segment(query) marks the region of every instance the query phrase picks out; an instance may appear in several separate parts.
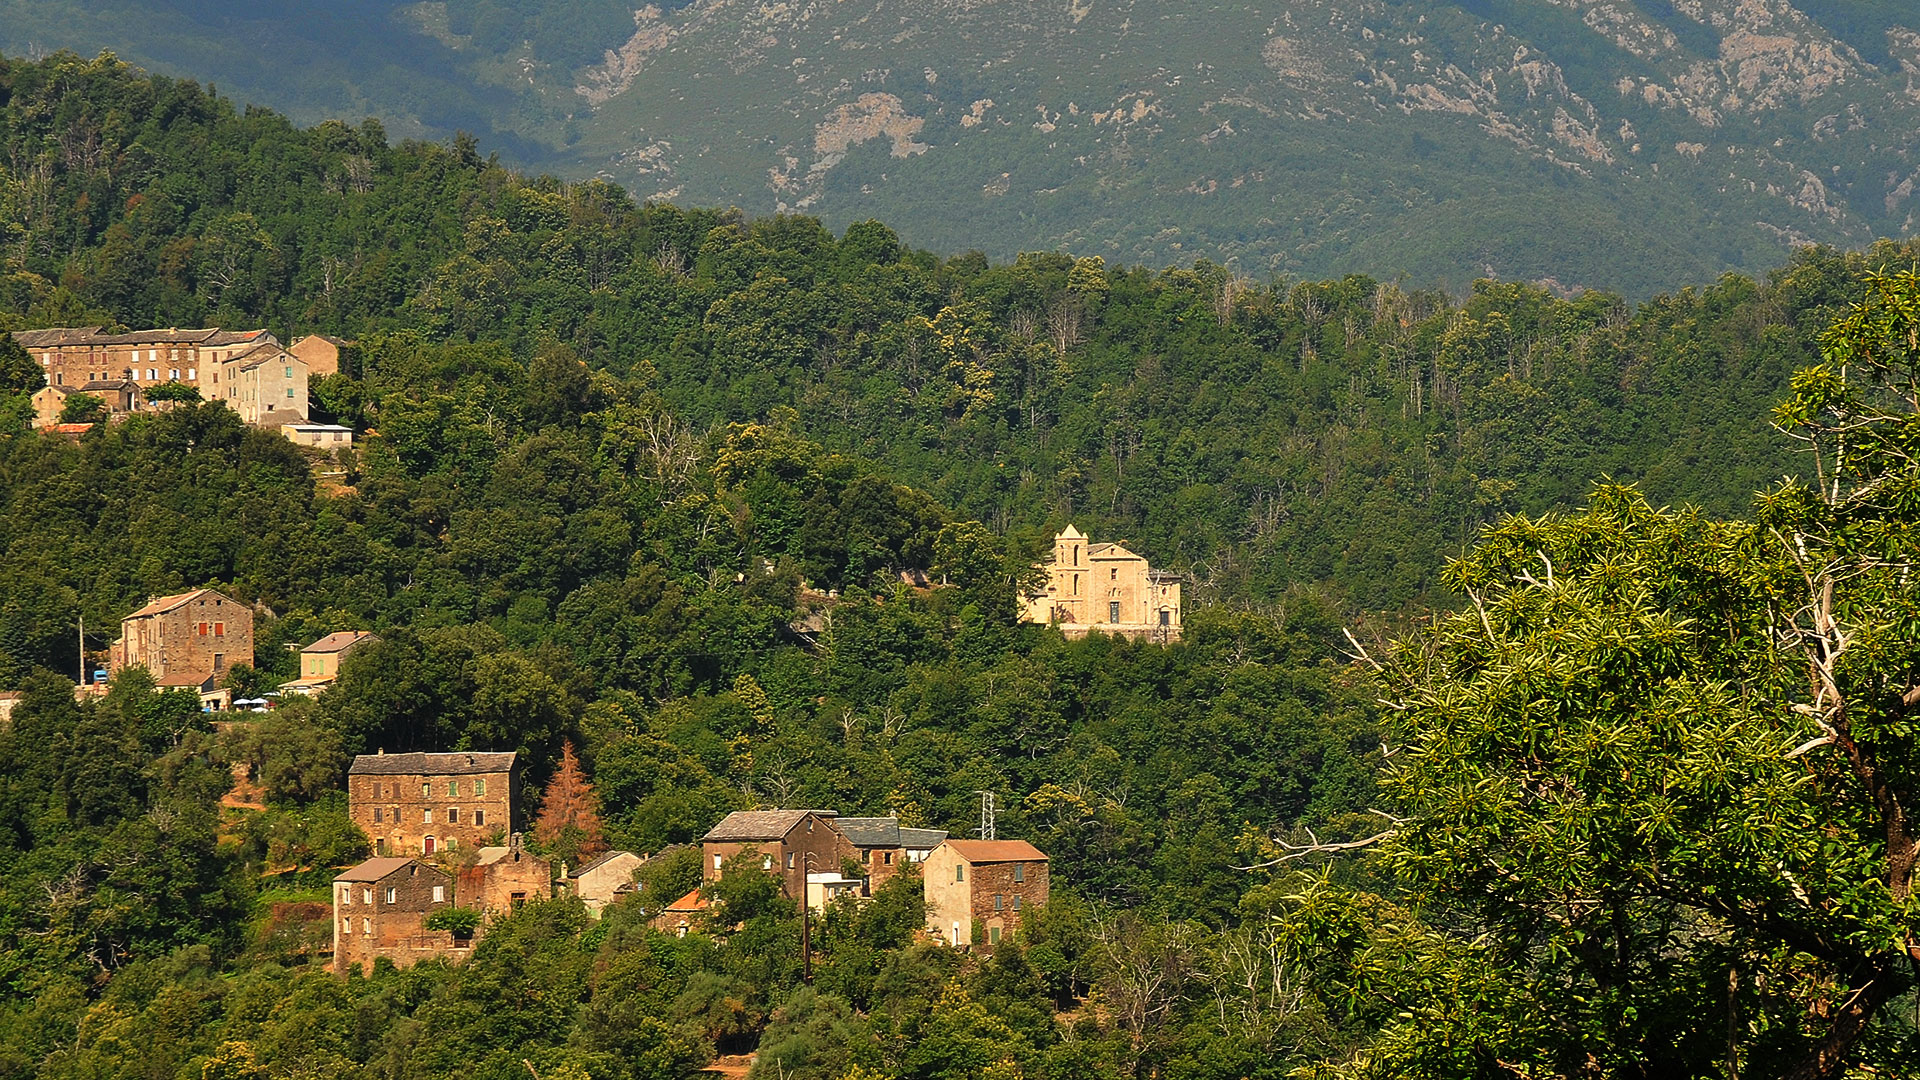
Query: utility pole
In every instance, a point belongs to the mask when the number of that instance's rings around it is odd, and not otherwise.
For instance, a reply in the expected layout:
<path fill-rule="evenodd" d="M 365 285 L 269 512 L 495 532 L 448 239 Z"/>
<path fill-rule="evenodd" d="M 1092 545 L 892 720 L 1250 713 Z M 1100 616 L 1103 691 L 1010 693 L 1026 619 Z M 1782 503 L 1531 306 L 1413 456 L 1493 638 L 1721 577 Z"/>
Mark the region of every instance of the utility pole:
<path fill-rule="evenodd" d="M 84 632 L 84 613 L 80 612 L 78 623 L 78 643 L 79 681 L 80 685 L 88 685 L 88 673 L 85 653 Z"/>
<path fill-rule="evenodd" d="M 986 790 L 975 791 L 982 798 L 981 809 L 981 823 L 979 828 L 980 840 L 997 840 L 996 823 L 996 808 L 994 792 Z"/>
<path fill-rule="evenodd" d="M 803 881 L 801 890 L 803 983 L 811 985 L 812 975 L 810 932 L 810 907 L 809 886 L 807 881 L 814 864 L 814 854 L 808 851 L 803 862 Z"/>

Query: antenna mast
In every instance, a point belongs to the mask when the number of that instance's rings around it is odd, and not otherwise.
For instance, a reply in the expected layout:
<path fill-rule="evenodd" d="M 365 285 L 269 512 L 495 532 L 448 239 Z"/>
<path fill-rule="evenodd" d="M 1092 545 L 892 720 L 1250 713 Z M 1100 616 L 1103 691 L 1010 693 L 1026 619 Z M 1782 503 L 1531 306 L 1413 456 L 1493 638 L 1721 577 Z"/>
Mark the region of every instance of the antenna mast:
<path fill-rule="evenodd" d="M 976 792 L 981 798 L 981 822 L 979 830 L 981 840 L 997 840 L 996 825 L 996 806 L 994 792 L 986 790 L 981 790 Z"/>

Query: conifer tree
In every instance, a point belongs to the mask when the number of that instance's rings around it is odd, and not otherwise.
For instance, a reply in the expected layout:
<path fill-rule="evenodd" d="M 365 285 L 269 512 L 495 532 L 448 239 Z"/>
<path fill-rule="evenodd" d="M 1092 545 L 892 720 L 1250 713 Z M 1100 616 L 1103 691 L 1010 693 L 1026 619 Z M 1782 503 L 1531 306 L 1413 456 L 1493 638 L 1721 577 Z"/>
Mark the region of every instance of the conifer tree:
<path fill-rule="evenodd" d="M 536 840 L 551 854 L 572 864 L 590 858 L 608 849 L 598 811 L 598 799 L 580 767 L 572 744 L 569 739 L 563 745 L 563 757 L 560 767 L 544 790 L 541 811 L 535 827 Z"/>

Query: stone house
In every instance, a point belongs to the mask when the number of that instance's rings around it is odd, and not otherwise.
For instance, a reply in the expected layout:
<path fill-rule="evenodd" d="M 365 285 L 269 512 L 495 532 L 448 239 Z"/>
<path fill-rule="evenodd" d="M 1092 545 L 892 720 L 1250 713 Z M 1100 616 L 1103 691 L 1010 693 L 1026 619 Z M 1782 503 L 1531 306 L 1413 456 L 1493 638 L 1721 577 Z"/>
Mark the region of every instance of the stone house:
<path fill-rule="evenodd" d="M 647 860 L 632 852 L 613 850 L 604 853 L 564 874 L 564 883 L 568 892 L 582 900 L 591 915 L 597 919 L 607 906 L 621 897 L 636 892 L 634 874 Z"/>
<path fill-rule="evenodd" d="M 109 673 L 115 673 L 129 667 L 144 666 L 160 686 L 212 689 L 234 665 L 254 663 L 253 612 L 248 606 L 209 588 L 187 593 L 157 598 L 122 619 L 122 633 L 109 650 Z"/>
<path fill-rule="evenodd" d="M 72 391 L 64 387 L 49 385 L 38 390 L 30 396 L 30 400 L 34 413 L 33 425 L 37 429 L 50 428 L 58 424 L 68 396 Z"/>
<path fill-rule="evenodd" d="M 1041 590 L 1024 598 L 1021 620 L 1025 622 L 1056 625 L 1071 639 L 1096 631 L 1164 643 L 1178 640 L 1181 626 L 1181 580 L 1178 574 L 1153 570 L 1146 559 L 1115 543 L 1094 543 L 1070 524 L 1056 537 L 1052 556 L 1043 566 L 1047 578 Z"/>
<path fill-rule="evenodd" d="M 318 378 L 339 373 L 340 369 L 341 349 L 351 343 L 342 339 L 326 335 L 312 334 L 295 339 L 288 351 L 306 363 L 310 378 Z"/>
<path fill-rule="evenodd" d="M 506 845 L 481 847 L 475 862 L 459 868 L 457 893 L 460 904 L 490 914 L 509 914 L 528 902 L 550 899 L 553 893 L 552 864 L 523 851 L 518 834 L 513 834 Z"/>
<path fill-rule="evenodd" d="M 696 888 L 670 904 L 650 920 L 650 924 L 656 929 L 682 937 L 701 928 L 702 921 L 713 905 L 713 901 L 704 895 L 703 889 Z"/>
<path fill-rule="evenodd" d="M 922 869 L 928 930 L 953 946 L 989 952 L 1004 939 L 1017 934 L 1024 913 L 1047 902 L 1049 886 L 1049 865 L 1047 856 L 1025 840 L 960 840 L 948 839 L 929 855 Z"/>
<path fill-rule="evenodd" d="M 248 424 L 273 427 L 304 422 L 309 418 L 308 370 L 305 362 L 269 339 L 224 358 L 212 370 L 212 382 L 203 392 L 203 397 L 224 402 Z"/>
<path fill-rule="evenodd" d="M 238 353 L 275 339 L 267 330 L 229 331 L 216 328 L 192 329 L 149 329 L 120 334 L 106 334 L 100 326 L 19 331 L 13 336 L 42 366 L 48 385 L 75 388 L 94 381 L 131 380 L 143 388 L 173 382 L 196 386 L 207 399 L 209 369 Z"/>
<path fill-rule="evenodd" d="M 845 862 L 856 858 L 855 850 L 835 824 L 836 812 L 813 810 L 775 810 L 771 811 L 741 811 L 730 814 L 702 838 L 704 881 L 713 881 L 722 876 L 731 860 L 746 852 L 759 857 L 759 869 L 779 876 L 784 894 L 797 902 L 806 901 L 808 873 L 839 873 Z"/>
<path fill-rule="evenodd" d="M 329 684 L 338 678 L 340 662 L 353 650 L 380 640 L 377 636 L 368 631 L 343 631 L 326 635 L 301 650 L 300 682 L 322 686 Z"/>
<path fill-rule="evenodd" d="M 376 853 L 384 856 L 429 855 L 456 849 L 483 847 L 497 835 L 510 833 L 516 828 L 517 770 L 515 753 L 454 752 L 357 755 L 348 775 L 349 816 L 373 841 Z"/>
<path fill-rule="evenodd" d="M 376 857 L 353 867 L 333 880 L 333 969 L 343 975 L 357 966 L 369 974 L 377 958 L 385 957 L 402 969 L 427 958 L 466 956 L 472 942 L 457 940 L 451 932 L 427 930 L 424 924 L 429 915 L 454 904 L 453 879 L 442 870 L 409 858 Z"/>
<path fill-rule="evenodd" d="M 895 817 L 835 818 L 837 826 L 854 849 L 867 883 L 867 895 L 881 887 L 904 866 L 921 861 L 949 835 L 945 831 L 902 828 Z"/>

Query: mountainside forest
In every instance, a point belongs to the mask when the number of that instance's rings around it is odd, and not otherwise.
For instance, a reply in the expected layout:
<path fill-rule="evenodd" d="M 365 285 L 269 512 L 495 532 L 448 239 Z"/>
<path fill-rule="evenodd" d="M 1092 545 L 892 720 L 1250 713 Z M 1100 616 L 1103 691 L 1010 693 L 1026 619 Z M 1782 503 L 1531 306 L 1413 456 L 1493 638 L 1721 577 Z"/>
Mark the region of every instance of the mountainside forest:
<path fill-rule="evenodd" d="M 1019 251 L 1055 249 L 1159 266 L 1205 258 L 1255 276 L 1365 274 L 1462 290 L 1482 275 L 1602 289 L 1641 299 L 1729 271 L 1762 274 L 1806 241 L 1856 246 L 1912 230 L 1920 123 L 1920 20 L 1903 0 L 1271 0 L 1203 5 L 1137 0 L 1055 0 L 1045 3 L 687 0 L 541 0 L 143 3 L 9 0 L 0 3 L 0 49 L 17 54 L 113 51 L 153 70 L 211 80 L 238 101 L 273 107 L 305 123 L 377 117 L 399 136 L 441 139 L 471 131 L 511 163 L 574 179 L 609 178 L 644 199 L 818 215 L 837 232 L 863 219 L 884 219 L 914 246 L 1011 258 Z"/>
<path fill-rule="evenodd" d="M 70 438 L 28 431 L 32 358 L 0 352 L 0 685 L 25 691 L 0 748 L 0 1076 L 682 1078 L 721 1054 L 759 1050 L 753 1080 L 1275 1078 L 1336 1061 L 1348 1076 L 1776 1075 L 1869 1000 L 1842 1058 L 1899 1073 L 1914 1057 L 1912 974 L 1882 947 L 1911 933 L 1913 901 L 1843 884 L 1894 878 L 1835 854 L 1840 843 L 1773 844 L 1836 787 L 1776 777 L 1808 722 L 1782 704 L 1808 689 L 1773 656 L 1764 619 L 1798 585 L 1772 527 L 1883 553 L 1841 591 L 1858 618 L 1906 540 L 1888 482 L 1837 511 L 1783 477 L 1825 475 L 1781 432 L 1886 395 L 1796 374 L 1861 341 L 1852 377 L 1898 353 L 1917 297 L 1869 274 L 1913 265 L 1920 247 L 1804 248 L 1760 279 L 1733 275 L 1642 301 L 1486 279 L 1457 297 L 1368 278 L 1255 280 L 1207 260 L 1156 270 L 1086 254 L 933 255 L 878 222 L 691 209 L 505 168 L 472 139 L 391 142 L 378 123 L 309 127 L 112 59 L 0 60 L 0 327 L 225 325 L 348 338 L 346 371 L 314 383 L 315 411 L 366 433 L 357 450 L 322 460 L 210 403 L 134 418 Z M 800 981 L 796 910 L 753 874 L 722 882 L 730 925 L 682 939 L 648 930 L 645 915 L 699 880 L 688 852 L 650 864 L 641 894 L 592 923 L 577 902 L 535 904 L 496 925 L 469 961 L 339 980 L 313 961 L 314 924 L 297 918 L 366 847 L 340 794 L 348 755 L 376 750 L 517 749 L 538 791 L 571 740 L 592 779 L 610 842 L 646 853 L 693 840 L 734 808 L 819 806 L 971 834 L 982 789 L 1001 796 L 1000 829 L 1050 853 L 1055 897 L 989 962 L 921 941 L 917 887 L 826 916 L 814 983 Z M 124 675 L 102 700 L 74 704 L 75 623 L 95 651 L 146 596 L 212 584 L 262 610 L 249 692 L 295 675 L 295 647 L 334 630 L 377 630 L 328 692 L 218 736 L 184 697 Z M 1186 576 L 1185 637 L 1166 648 L 1015 623 L 1016 596 L 1054 531 L 1070 522 Z M 1697 913 L 1667 875 L 1722 865 L 1759 914 Z M 1379 861 L 1292 861 L 1290 843 L 1365 841 L 1386 816 L 1408 828 Z M 1532 772 L 1579 758 L 1600 795 L 1576 807 Z M 1899 846 L 1830 806 L 1822 827 L 1876 859 Z M 1890 616 L 1869 674 L 1891 687 L 1913 618 Z M 265 783 L 266 811 L 222 809 L 235 762 Z M 1574 722 L 1623 700 L 1650 730 Z M 1493 810 L 1560 815 L 1503 833 Z M 1509 696 L 1552 682 L 1554 713 Z M 1754 849 L 1674 849 L 1682 832 Z M 1473 691 L 1422 696 L 1448 672 Z M 1707 1030 L 1661 1028 L 1723 1007 Z M 1639 836 L 1612 851 L 1586 829 Z"/>

